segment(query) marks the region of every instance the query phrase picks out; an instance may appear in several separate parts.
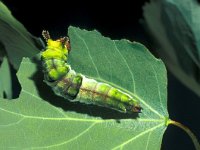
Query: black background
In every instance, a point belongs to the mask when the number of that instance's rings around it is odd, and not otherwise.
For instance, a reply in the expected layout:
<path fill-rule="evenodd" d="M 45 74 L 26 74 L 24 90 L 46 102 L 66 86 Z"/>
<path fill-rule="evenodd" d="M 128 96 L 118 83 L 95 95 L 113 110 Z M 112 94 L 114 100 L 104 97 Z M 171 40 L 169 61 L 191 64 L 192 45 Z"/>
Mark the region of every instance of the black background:
<path fill-rule="evenodd" d="M 138 41 L 148 46 L 150 41 L 148 36 L 145 33 L 142 26 L 139 21 L 142 17 L 142 7 L 147 0 L 137 0 L 137 2 L 118 1 L 112 2 L 111 6 L 109 1 L 95 1 L 91 2 L 81 1 L 74 1 L 72 2 L 56 0 L 56 1 L 51 0 L 47 1 L 24 1 L 2 0 L 12 12 L 12 13 L 33 35 L 41 37 L 41 31 L 44 29 L 49 30 L 56 38 L 67 34 L 67 29 L 69 25 L 76 26 L 82 28 L 89 29 L 87 30 L 95 29 L 102 33 L 105 36 L 110 37 L 113 39 L 118 39 L 125 38 L 134 41 Z M 179 82 L 172 74 L 168 72 L 168 78 L 169 82 L 168 89 L 168 109 L 171 119 L 178 121 L 189 127 L 199 138 L 200 136 L 200 128 L 199 110 L 200 102 L 199 98 Z M 188 135 L 180 129 L 170 125 L 164 135 L 162 146 L 162 150 L 175 150 L 179 149 L 184 150 L 193 150 L 194 147 Z M 152 47 L 149 47 L 150 51 L 154 52 Z"/>

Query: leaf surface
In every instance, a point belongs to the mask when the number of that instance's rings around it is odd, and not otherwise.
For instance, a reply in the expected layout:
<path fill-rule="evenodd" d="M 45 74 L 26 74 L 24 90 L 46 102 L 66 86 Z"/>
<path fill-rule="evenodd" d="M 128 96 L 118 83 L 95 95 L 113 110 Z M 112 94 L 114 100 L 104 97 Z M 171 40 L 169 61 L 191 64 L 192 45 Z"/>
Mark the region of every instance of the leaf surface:
<path fill-rule="evenodd" d="M 2 99 L 5 93 L 5 97 L 8 99 L 11 99 L 12 97 L 12 83 L 11 72 L 8 60 L 5 56 L 3 59 L 3 61 L 0 67 L 0 96 Z"/>
<path fill-rule="evenodd" d="M 142 113 L 133 115 L 119 113 L 113 110 L 91 105 L 85 105 L 78 103 L 71 103 L 64 99 L 56 97 L 46 84 L 42 82 L 43 78 L 40 66 L 37 66 L 27 58 L 24 58 L 17 75 L 22 85 L 22 90 L 20 96 L 17 100 L 9 101 L 0 99 L 0 133 L 3 137 L 0 141 L 0 145 L 6 148 L 21 149 L 42 149 L 46 148 L 51 149 L 130 149 L 141 150 L 139 149 L 160 150 L 163 134 L 166 129 L 166 118 L 168 118 L 166 89 L 167 83 L 165 67 L 161 61 L 154 58 L 144 46 L 138 43 L 125 40 L 114 41 L 101 35 L 96 31 L 88 31 L 73 27 L 69 27 L 69 33 L 72 49 L 70 54 L 69 63 L 75 71 L 96 79 L 99 81 L 109 83 L 118 87 L 128 92 L 139 100 L 143 108 Z"/>

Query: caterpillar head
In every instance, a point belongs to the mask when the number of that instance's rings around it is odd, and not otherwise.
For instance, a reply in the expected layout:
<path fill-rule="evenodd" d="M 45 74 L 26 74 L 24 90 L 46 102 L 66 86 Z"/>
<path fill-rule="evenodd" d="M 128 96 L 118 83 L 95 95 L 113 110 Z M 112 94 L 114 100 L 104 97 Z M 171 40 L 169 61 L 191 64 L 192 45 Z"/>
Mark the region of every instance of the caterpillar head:
<path fill-rule="evenodd" d="M 48 31 L 44 30 L 42 32 L 43 37 L 46 41 L 47 42 L 47 46 L 50 47 L 57 49 L 61 49 L 65 50 L 65 49 L 69 52 L 71 48 L 70 45 L 70 41 L 68 37 L 63 37 L 56 40 L 52 40 Z"/>

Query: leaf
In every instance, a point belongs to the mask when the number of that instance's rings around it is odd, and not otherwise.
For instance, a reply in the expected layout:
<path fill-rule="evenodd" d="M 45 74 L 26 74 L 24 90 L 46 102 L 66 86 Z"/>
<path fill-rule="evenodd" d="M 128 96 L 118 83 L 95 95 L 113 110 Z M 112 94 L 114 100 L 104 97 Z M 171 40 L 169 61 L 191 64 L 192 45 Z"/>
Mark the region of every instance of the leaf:
<path fill-rule="evenodd" d="M 198 95 L 200 96 L 200 75 L 199 77 L 200 71 L 200 27 L 199 29 L 200 21 L 196 18 L 200 18 L 200 8 L 198 2 L 195 0 L 153 0 L 144 6 L 144 24 L 148 31 L 154 39 L 154 44 L 158 47 L 158 51 L 157 51 L 160 56 L 164 61 L 174 75 L 179 79 L 188 87 L 192 90 Z"/>
<path fill-rule="evenodd" d="M 165 67 L 161 61 L 154 58 L 144 46 L 138 43 L 125 40 L 113 41 L 100 35 L 97 31 L 91 31 L 81 30 L 70 26 L 69 33 L 72 49 L 69 60 L 73 69 L 86 75 L 97 79 L 103 82 L 115 84 L 124 89 L 139 99 L 143 108 L 142 113 L 134 115 L 123 114 L 109 109 L 92 105 L 85 105 L 78 103 L 71 103 L 66 100 L 56 97 L 46 84 L 42 82 L 43 76 L 41 73 L 40 67 L 31 62 L 28 58 L 24 58 L 17 74 L 22 85 L 22 89 L 19 99 L 11 101 L 0 99 L 0 135 L 4 137 L 0 141 L 0 147 L 19 149 L 42 149 L 46 148 L 51 149 L 136 149 L 134 150 L 147 149 L 156 150 L 160 149 L 163 134 L 167 127 L 166 122 L 168 118 L 167 108 L 166 93 L 167 80 Z"/>
<path fill-rule="evenodd" d="M 36 55 L 42 47 L 42 43 L 41 40 L 31 35 L 20 22 L 17 21 L 11 14 L 11 13 L 5 5 L 0 1 L 0 45 L 2 45 L 7 53 L 9 59 L 11 63 L 15 69 L 18 69 L 21 61 L 22 57 L 30 57 Z"/>
<path fill-rule="evenodd" d="M 5 56 L 4 58 L 0 68 L 0 97 L 3 98 L 5 92 L 5 95 L 7 99 L 11 99 L 12 97 L 12 84 L 11 73 L 8 60 Z"/>

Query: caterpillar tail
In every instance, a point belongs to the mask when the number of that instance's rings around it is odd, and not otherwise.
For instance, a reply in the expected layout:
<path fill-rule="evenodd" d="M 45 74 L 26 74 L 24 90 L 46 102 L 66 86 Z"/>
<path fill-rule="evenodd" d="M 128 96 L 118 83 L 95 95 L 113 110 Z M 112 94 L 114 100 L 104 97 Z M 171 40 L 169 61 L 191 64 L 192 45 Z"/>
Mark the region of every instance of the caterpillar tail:
<path fill-rule="evenodd" d="M 67 64 L 67 60 L 70 49 L 69 39 L 65 37 L 57 40 L 52 40 L 48 32 L 43 30 L 43 35 L 47 43 L 46 49 L 41 53 L 41 57 L 43 68 L 44 76 L 44 80 L 53 90 L 55 94 L 65 98 L 66 99 L 73 102 L 79 101 L 79 102 L 87 104 L 92 104 L 109 108 L 125 113 L 133 113 L 137 112 L 137 113 L 141 112 L 141 107 L 138 101 L 130 95 L 106 83 L 98 82 L 95 80 L 87 77 L 81 74 L 76 73 L 75 71 L 71 69 L 70 65 Z"/>

